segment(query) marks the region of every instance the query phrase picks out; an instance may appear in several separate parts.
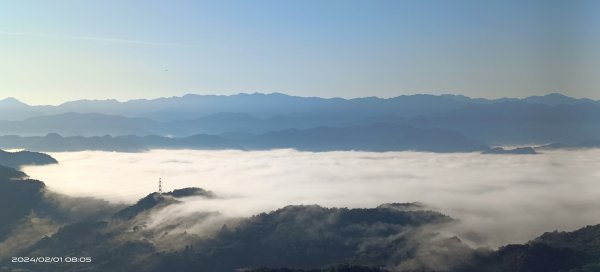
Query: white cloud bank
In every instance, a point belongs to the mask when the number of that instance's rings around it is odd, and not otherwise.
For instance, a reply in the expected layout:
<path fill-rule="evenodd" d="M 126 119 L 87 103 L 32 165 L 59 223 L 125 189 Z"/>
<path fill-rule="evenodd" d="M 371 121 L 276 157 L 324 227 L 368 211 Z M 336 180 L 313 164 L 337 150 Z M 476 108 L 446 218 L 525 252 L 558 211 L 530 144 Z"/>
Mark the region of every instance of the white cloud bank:
<path fill-rule="evenodd" d="M 331 152 L 315 153 L 290 150 L 258 151 L 217 151 L 155 150 L 143 153 L 85 152 L 50 153 L 60 161 L 59 165 L 27 167 L 24 171 L 34 178 L 42 180 L 54 191 L 75 196 L 92 196 L 119 202 L 133 202 L 157 189 L 157 179 L 162 176 L 164 190 L 194 186 L 213 191 L 223 197 L 215 200 L 192 200 L 168 210 L 173 216 L 181 216 L 187 213 L 206 211 L 219 211 L 228 216 L 246 216 L 279 208 L 289 204 L 318 204 L 330 207 L 374 207 L 382 203 L 419 201 L 461 221 L 460 237 L 482 245 L 497 246 L 508 243 L 522 243 L 546 231 L 559 230 L 572 230 L 600 222 L 600 151 L 600 150 L 554 151 L 539 155 L 483 155 L 475 153 L 445 154 L 410 152 L 373 153 L 369 152 Z M 465 229 L 471 229 L 476 233 L 468 233 Z"/>

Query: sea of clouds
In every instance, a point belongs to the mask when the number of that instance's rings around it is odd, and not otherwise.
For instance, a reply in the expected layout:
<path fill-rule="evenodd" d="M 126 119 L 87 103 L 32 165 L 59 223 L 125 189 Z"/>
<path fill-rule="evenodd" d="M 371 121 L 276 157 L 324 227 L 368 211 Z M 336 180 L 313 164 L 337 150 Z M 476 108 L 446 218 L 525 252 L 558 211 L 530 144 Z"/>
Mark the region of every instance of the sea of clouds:
<path fill-rule="evenodd" d="M 171 206 L 155 215 L 155 225 L 172 218 L 181 218 L 198 212 L 217 211 L 228 217 L 249 216 L 257 213 L 270 211 L 287 205 L 306 204 L 317 204 L 328 207 L 375 207 L 380 204 L 394 202 L 419 202 L 459 220 L 456 228 L 447 230 L 473 245 L 494 247 L 510 243 L 523 243 L 547 231 L 560 230 L 573 230 L 600 221 L 600 149 L 565 151 L 548 151 L 538 155 L 484 155 L 477 153 L 442 154 L 419 152 L 328 152 L 314 153 L 285 149 L 269 151 L 232 151 L 154 150 L 142 153 L 96 152 L 97 151 L 49 153 L 61 163 L 55 165 L 26 167 L 24 171 L 34 178 L 44 181 L 52 191 L 73 196 L 90 196 L 121 203 L 133 203 L 142 197 L 157 190 L 157 180 L 162 177 L 164 191 L 187 187 L 200 187 L 214 192 L 220 197 L 216 199 L 192 198 L 181 204 Z"/>

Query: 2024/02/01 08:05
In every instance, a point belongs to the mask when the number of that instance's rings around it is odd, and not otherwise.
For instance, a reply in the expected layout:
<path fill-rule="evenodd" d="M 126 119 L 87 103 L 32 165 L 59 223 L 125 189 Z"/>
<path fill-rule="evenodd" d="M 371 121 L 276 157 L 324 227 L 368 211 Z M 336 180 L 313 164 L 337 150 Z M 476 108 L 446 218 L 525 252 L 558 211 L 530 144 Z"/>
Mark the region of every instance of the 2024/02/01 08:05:
<path fill-rule="evenodd" d="M 93 262 L 91 257 L 74 257 L 68 256 L 70 257 L 12 257 L 12 262 L 15 263 L 89 263 Z"/>

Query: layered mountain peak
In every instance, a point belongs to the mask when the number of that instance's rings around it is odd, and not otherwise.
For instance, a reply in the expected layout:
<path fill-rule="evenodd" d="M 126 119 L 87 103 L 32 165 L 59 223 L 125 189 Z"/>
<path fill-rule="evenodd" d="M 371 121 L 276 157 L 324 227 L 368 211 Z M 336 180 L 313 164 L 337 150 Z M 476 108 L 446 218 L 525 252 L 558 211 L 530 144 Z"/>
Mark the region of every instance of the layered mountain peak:
<path fill-rule="evenodd" d="M 595 101 L 585 98 L 579 99 L 567 96 L 560 93 L 552 93 L 541 96 L 531 96 L 522 100 L 529 103 L 536 103 L 554 106 L 563 104 L 570 105 L 582 103 L 594 103 Z"/>
<path fill-rule="evenodd" d="M 0 100 L 0 107 L 27 107 L 28 105 L 22 102 L 17 99 L 12 97 L 10 97 Z"/>

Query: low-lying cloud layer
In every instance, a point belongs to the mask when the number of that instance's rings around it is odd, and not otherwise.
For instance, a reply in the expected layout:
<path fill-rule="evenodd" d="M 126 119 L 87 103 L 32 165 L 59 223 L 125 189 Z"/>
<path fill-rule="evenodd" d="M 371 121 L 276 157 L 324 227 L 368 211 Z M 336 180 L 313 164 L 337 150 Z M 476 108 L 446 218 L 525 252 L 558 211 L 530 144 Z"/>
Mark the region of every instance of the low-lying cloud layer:
<path fill-rule="evenodd" d="M 116 202 L 133 202 L 157 189 L 158 178 L 162 177 L 164 191 L 193 186 L 213 191 L 221 197 L 216 199 L 194 198 L 156 214 L 157 221 L 184 216 L 190 212 L 219 211 L 225 216 L 246 216 L 279 208 L 291 204 L 317 204 L 329 207 L 374 207 L 385 202 L 420 202 L 460 220 L 460 226 L 452 231 L 465 240 L 479 246 L 497 246 L 509 243 L 522 243 L 546 231 L 559 230 L 572 230 L 590 224 L 600 224 L 600 184 L 600 149 L 571 151 L 550 151 L 540 155 L 484 155 L 476 153 L 444 154 L 413 152 L 329 152 L 315 153 L 290 150 L 258 151 L 217 151 L 155 150 L 145 153 L 79 152 L 51 153 L 59 161 L 58 165 L 28 167 L 24 171 L 34 178 L 42 180 L 54 191 L 74 196 L 93 196 Z"/>

